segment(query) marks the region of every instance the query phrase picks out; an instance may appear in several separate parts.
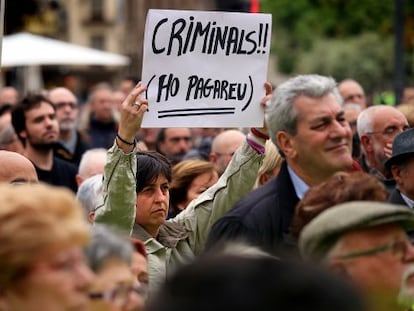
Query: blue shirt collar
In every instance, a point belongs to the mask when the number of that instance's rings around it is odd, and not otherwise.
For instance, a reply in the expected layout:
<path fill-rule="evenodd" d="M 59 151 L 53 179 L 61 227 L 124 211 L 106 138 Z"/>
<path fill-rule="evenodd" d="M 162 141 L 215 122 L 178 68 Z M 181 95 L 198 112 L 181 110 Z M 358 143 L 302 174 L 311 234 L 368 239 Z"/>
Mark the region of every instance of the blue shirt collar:
<path fill-rule="evenodd" d="M 294 187 L 294 189 L 298 198 L 301 200 L 306 192 L 308 191 L 309 187 L 288 165 L 287 168 Z"/>
<path fill-rule="evenodd" d="M 414 207 L 414 201 L 401 192 L 400 193 L 400 194 L 403 200 L 406 202 L 407 206 L 408 206 L 412 208 Z"/>

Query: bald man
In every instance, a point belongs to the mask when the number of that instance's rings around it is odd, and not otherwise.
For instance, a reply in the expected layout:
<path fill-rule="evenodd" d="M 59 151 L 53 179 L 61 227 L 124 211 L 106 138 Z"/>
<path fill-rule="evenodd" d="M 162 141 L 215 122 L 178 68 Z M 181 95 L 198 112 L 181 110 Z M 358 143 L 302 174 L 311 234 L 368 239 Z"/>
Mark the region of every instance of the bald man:
<path fill-rule="evenodd" d="M 242 144 L 245 139 L 245 134 L 239 130 L 230 129 L 226 130 L 219 134 L 213 139 L 209 159 L 216 167 L 218 174 L 220 175 L 224 172 L 232 157 L 237 148 Z"/>
<path fill-rule="evenodd" d="M 0 150 L 0 161 L 1 165 L 0 170 L 0 182 L 13 183 L 29 183 L 38 182 L 37 174 L 32 162 L 22 155 L 18 153 L 4 150 Z"/>
<path fill-rule="evenodd" d="M 83 181 L 95 175 L 102 174 L 104 173 L 104 167 L 106 163 L 107 157 L 107 150 L 103 148 L 94 148 L 87 151 L 82 155 L 80 163 L 78 168 L 78 172 L 76 176 L 76 180 L 78 187 L 83 183 Z"/>
<path fill-rule="evenodd" d="M 396 136 L 410 127 L 404 114 L 394 107 L 382 105 L 377 105 L 366 108 L 359 114 L 357 122 L 357 130 L 360 140 L 360 146 L 364 158 L 360 160 L 363 169 L 376 177 L 383 182 L 389 192 L 393 191 L 396 185 L 391 172 L 384 164 L 389 159 L 392 154 L 392 144 Z"/>
<path fill-rule="evenodd" d="M 366 98 L 364 91 L 362 87 L 357 81 L 350 79 L 346 79 L 339 83 L 338 88 L 341 96 L 342 96 L 344 103 L 355 103 L 360 105 L 363 110 L 367 107 Z"/>

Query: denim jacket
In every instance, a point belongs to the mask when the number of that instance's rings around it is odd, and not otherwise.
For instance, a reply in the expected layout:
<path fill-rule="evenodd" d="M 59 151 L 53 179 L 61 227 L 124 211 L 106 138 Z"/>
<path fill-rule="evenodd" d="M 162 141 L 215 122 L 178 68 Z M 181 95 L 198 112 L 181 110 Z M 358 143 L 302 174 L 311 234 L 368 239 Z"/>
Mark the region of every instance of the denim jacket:
<path fill-rule="evenodd" d="M 203 250 L 210 230 L 213 224 L 229 210 L 245 195 L 251 191 L 257 176 L 258 171 L 264 155 L 252 148 L 247 140 L 243 144 L 235 153 L 228 167 L 216 184 L 211 187 L 194 200 L 179 214 L 175 217 L 166 221 L 160 228 L 159 234 L 156 239 L 149 234 L 139 225 L 135 223 L 136 211 L 136 203 L 135 180 L 137 164 L 137 156 L 133 153 L 126 154 L 115 144 L 108 150 L 108 159 L 105 168 L 103 206 L 97 209 L 94 221 L 115 226 L 127 232 L 134 237 L 144 241 L 148 257 L 148 261 L 151 292 L 158 287 L 177 266 L 188 262 Z"/>

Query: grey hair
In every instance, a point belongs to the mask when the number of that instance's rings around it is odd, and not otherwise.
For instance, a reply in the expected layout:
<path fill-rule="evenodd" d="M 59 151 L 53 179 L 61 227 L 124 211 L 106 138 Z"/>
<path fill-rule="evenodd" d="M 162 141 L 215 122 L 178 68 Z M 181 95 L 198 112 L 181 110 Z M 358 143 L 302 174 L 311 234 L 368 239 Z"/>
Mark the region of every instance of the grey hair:
<path fill-rule="evenodd" d="M 354 103 L 344 103 L 343 106 L 344 110 L 347 110 L 360 112 L 362 111 L 362 107 L 358 104 Z"/>
<path fill-rule="evenodd" d="M 83 153 L 81 159 L 79 163 L 78 172 L 78 174 L 84 178 L 86 174 L 91 163 L 93 163 L 94 159 L 97 155 L 102 155 L 107 156 L 107 149 L 103 148 L 95 148 L 87 150 Z"/>
<path fill-rule="evenodd" d="M 12 140 L 13 142 L 14 137 L 16 134 L 14 129 L 12 125 L 10 124 L 0 130 L 0 147 L 4 147 L 8 145 Z"/>
<path fill-rule="evenodd" d="M 372 106 L 365 109 L 359 114 L 357 121 L 357 132 L 359 137 L 360 137 L 365 134 L 373 131 L 373 116 L 377 111 L 382 109 L 383 106 L 378 105 L 380 106 Z"/>
<path fill-rule="evenodd" d="M 105 82 L 101 82 L 99 83 L 94 85 L 90 91 L 87 99 L 87 103 L 89 103 L 89 104 L 95 100 L 96 93 L 101 90 L 108 90 L 112 92 L 113 90 L 112 86 L 109 83 Z"/>
<path fill-rule="evenodd" d="M 94 211 L 103 199 L 103 194 L 102 196 L 103 188 L 103 174 L 98 174 L 86 179 L 79 187 L 76 194 L 76 197 L 83 207 L 87 218 L 88 218 L 89 213 Z"/>
<path fill-rule="evenodd" d="M 85 249 L 85 254 L 90 267 L 94 272 L 98 272 L 105 264 L 109 259 L 117 259 L 130 265 L 132 260 L 133 248 L 132 244 L 127 240 L 123 238 L 112 228 L 101 224 L 95 224 L 92 228 L 92 239 L 90 244 Z"/>
<path fill-rule="evenodd" d="M 342 106 L 343 100 L 339 93 L 336 82 L 333 78 L 314 74 L 310 74 L 308 75 L 300 75 L 290 79 L 278 86 L 266 111 L 266 115 L 270 136 L 274 144 L 277 146 L 276 137 L 276 133 L 280 131 L 285 131 L 292 135 L 296 135 L 297 129 L 297 112 L 293 104 L 296 98 L 302 95 L 307 97 L 316 98 L 320 98 L 329 94 L 332 93 Z"/>

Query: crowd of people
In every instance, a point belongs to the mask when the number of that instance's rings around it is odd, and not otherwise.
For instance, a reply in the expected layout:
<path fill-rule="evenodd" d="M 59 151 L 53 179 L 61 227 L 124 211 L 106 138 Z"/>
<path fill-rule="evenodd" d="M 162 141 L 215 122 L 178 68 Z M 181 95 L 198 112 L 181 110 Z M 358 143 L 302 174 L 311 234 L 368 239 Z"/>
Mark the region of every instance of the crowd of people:
<path fill-rule="evenodd" d="M 290 78 L 273 89 L 269 82 L 264 82 L 261 101 L 257 103 L 264 111 L 263 128 L 141 128 L 142 121 L 151 104 L 144 95 L 147 88 L 134 77 L 126 77 L 116 89 L 104 82 L 91 88 L 87 102 L 80 102 L 74 92 L 62 86 L 21 95 L 11 86 L 0 90 L 0 310 L 148 310 L 153 311 L 196 310 L 265 310 L 284 309 L 378 311 L 410 311 L 414 303 L 414 210 L 414 129 L 410 129 L 409 116 L 400 107 L 368 105 L 362 86 L 350 78 L 338 83 L 331 77 L 309 74 Z"/>

